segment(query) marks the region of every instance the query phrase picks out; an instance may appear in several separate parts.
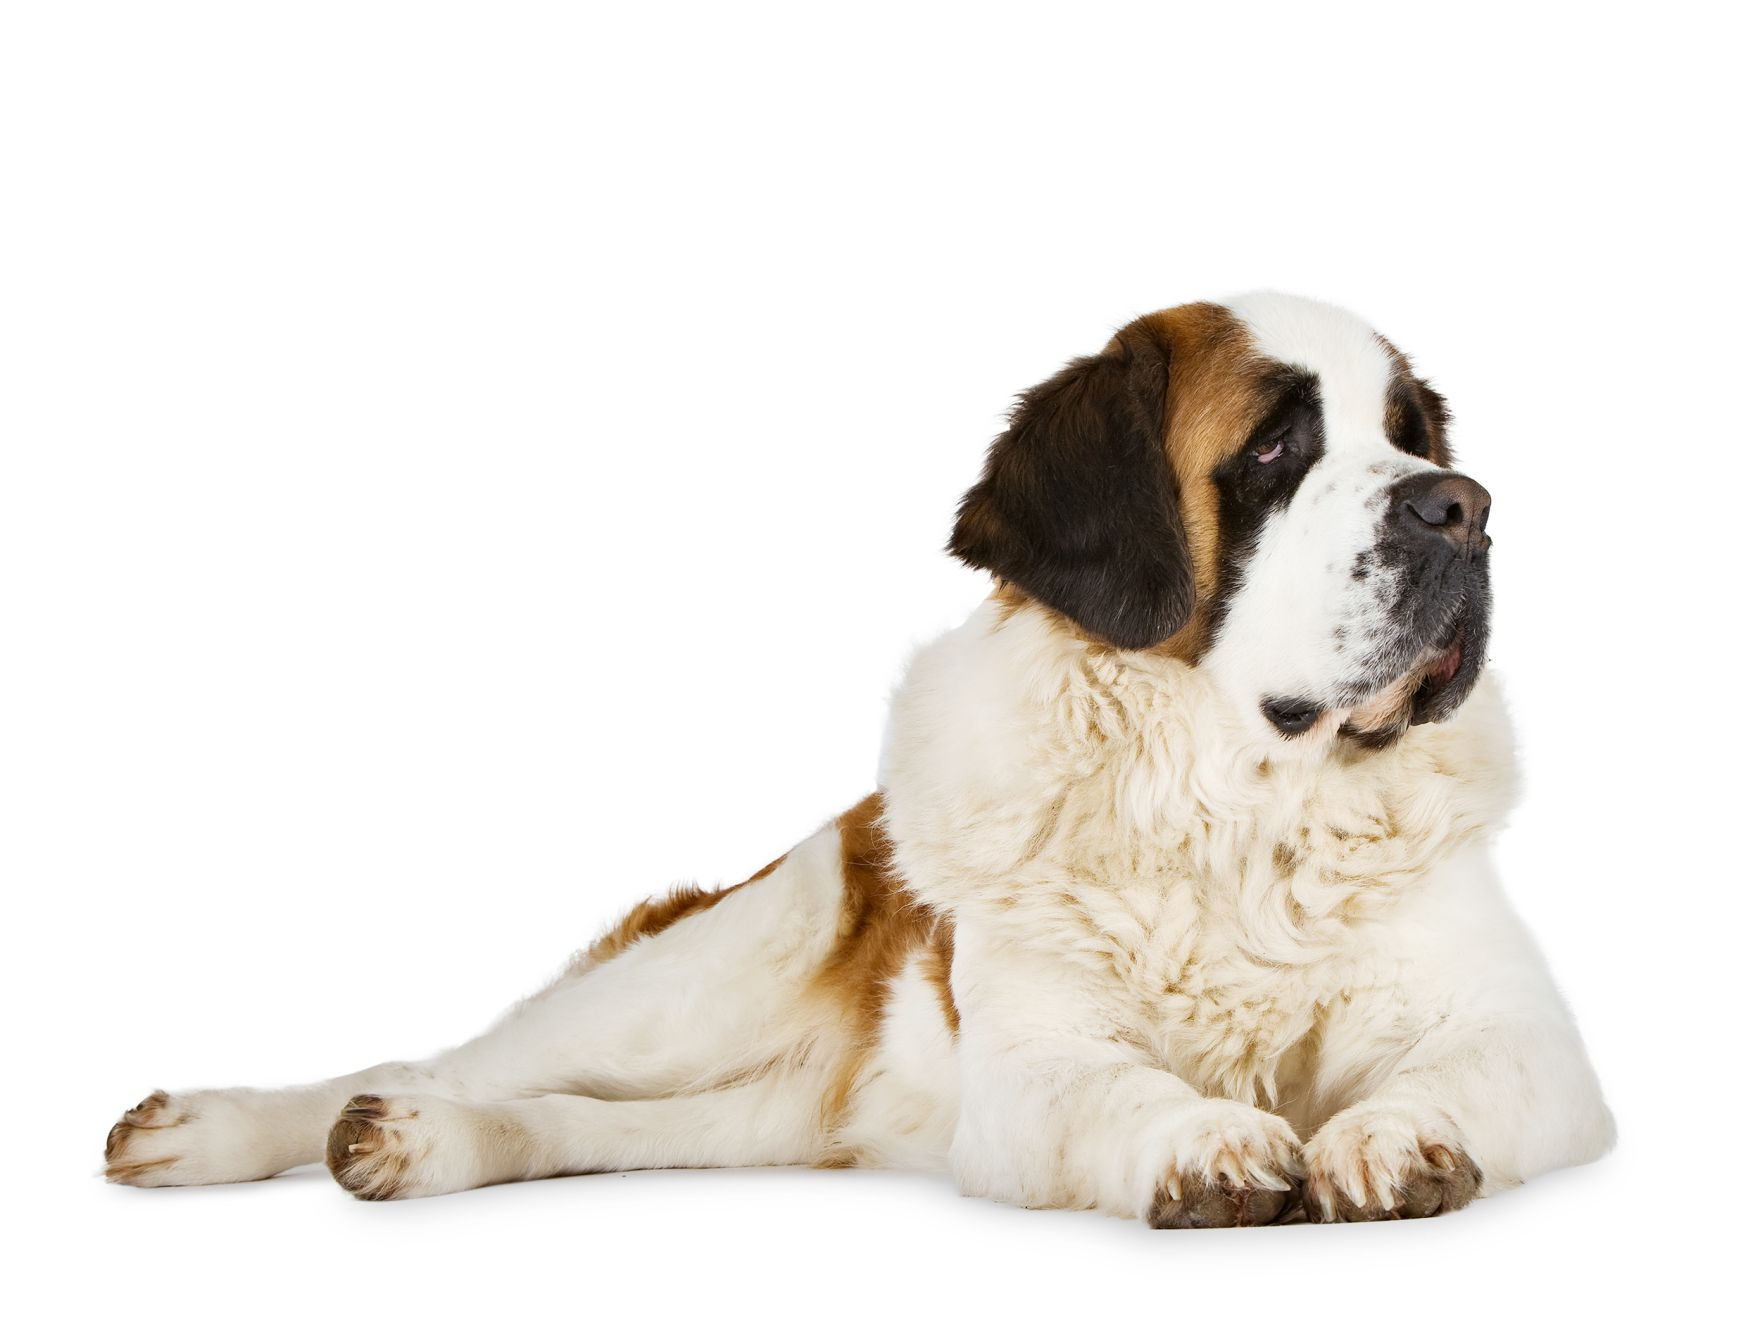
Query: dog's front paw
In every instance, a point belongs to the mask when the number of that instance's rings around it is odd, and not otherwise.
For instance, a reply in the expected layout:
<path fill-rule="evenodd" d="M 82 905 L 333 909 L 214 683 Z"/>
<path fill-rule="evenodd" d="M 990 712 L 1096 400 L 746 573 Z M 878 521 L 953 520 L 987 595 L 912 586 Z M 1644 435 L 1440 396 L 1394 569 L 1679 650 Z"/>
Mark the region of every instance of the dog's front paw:
<path fill-rule="evenodd" d="M 1479 1167 L 1466 1152 L 1457 1126 L 1442 1112 L 1369 1104 L 1343 1111 L 1321 1127 L 1303 1150 L 1308 1174 L 1303 1198 L 1310 1221 L 1320 1222 L 1423 1218 L 1462 1208 L 1477 1195 L 1483 1178 Z"/>
<path fill-rule="evenodd" d="M 350 1100 L 330 1130 L 325 1161 L 337 1183 L 360 1199 L 374 1201 L 429 1196 L 480 1186 L 493 1179 L 486 1176 L 478 1121 L 469 1107 L 431 1095 L 386 1096 L 359 1094 Z"/>
<path fill-rule="evenodd" d="M 1299 1207 L 1302 1170 L 1299 1140 L 1285 1120 L 1246 1104 L 1223 1100 L 1195 1101 L 1178 1126 L 1174 1164 L 1160 1183 L 1145 1216 L 1152 1228 L 1200 1228 L 1260 1226 L 1286 1220 Z"/>

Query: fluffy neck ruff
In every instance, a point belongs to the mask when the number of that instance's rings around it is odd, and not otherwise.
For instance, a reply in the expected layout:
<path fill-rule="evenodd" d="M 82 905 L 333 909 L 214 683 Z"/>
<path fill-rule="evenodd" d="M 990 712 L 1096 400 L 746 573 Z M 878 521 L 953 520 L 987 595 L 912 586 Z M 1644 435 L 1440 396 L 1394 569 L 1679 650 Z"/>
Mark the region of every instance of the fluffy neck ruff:
<path fill-rule="evenodd" d="M 882 771 L 888 825 L 906 881 L 932 902 L 949 903 L 1073 867 L 1105 884 L 1169 865 L 1224 883 L 1264 864 L 1297 882 L 1303 873 L 1390 879 L 1422 872 L 1466 841 L 1497 826 L 1514 800 L 1516 778 L 1502 702 L 1487 678 L 1451 722 L 1414 729 L 1391 748 L 1370 751 L 1336 735 L 1284 740 L 1250 712 L 1239 712 L 1203 670 L 1175 657 L 1099 646 L 1039 606 L 993 600 L 916 656 L 894 701 Z"/>

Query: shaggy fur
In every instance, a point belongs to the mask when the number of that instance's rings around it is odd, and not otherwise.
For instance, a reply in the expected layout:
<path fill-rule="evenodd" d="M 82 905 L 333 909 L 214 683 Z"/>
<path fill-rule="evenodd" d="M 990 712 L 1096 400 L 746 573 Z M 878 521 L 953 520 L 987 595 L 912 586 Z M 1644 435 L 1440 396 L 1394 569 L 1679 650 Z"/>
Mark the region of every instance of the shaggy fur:
<path fill-rule="evenodd" d="M 740 886 L 644 903 L 487 1034 L 424 1064 L 390 1064 L 300 1089 L 157 1092 L 122 1117 L 105 1145 L 110 1179 L 141 1186 L 250 1180 L 323 1159 L 343 1187 L 367 1200 L 428 1195 L 510 1180 L 630 1168 L 805 1163 L 948 1169 L 962 1191 L 1031 1207 L 1089 1207 L 1171 1228 L 1430 1216 L 1609 1148 L 1613 1127 L 1569 1015 L 1492 874 L 1488 845 L 1515 792 L 1509 733 L 1495 683 L 1480 678 L 1489 600 L 1484 491 L 1448 473 L 1447 407 L 1396 348 L 1338 309 L 1273 294 L 1147 316 L 1024 398 L 962 509 L 951 548 L 998 580 L 969 621 L 918 653 L 894 701 L 879 791 Z"/>

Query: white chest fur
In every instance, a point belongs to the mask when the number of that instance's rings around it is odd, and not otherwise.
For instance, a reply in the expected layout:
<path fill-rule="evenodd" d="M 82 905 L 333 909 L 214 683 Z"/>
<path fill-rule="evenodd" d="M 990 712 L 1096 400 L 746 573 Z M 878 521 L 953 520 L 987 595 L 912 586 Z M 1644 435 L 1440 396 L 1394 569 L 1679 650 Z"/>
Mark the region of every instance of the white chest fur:
<path fill-rule="evenodd" d="M 1049 951 L 1080 983 L 1079 993 L 1104 997 L 1112 1025 L 1203 1091 L 1262 1104 L 1277 1101 L 1280 1073 L 1299 1063 L 1329 1011 L 1343 998 L 1389 989 L 1401 974 L 1402 928 L 1436 870 L 1499 821 L 1514 787 L 1498 694 L 1487 683 L 1451 724 L 1415 730 L 1393 750 L 1351 756 L 1329 735 L 1291 743 L 1238 722 L 1204 675 L 1179 661 L 1092 649 L 1028 610 L 1005 617 L 987 604 L 969 622 L 919 655 L 895 701 L 883 781 L 900 871 L 922 897 L 1013 942 Z"/>

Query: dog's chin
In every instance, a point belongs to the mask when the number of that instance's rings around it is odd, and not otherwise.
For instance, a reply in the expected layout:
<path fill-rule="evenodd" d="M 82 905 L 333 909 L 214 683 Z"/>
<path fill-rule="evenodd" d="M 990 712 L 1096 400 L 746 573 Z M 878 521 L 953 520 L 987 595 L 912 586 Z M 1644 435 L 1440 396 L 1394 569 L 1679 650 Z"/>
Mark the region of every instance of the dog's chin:
<path fill-rule="evenodd" d="M 1267 697 L 1260 702 L 1259 712 L 1284 739 L 1309 741 L 1337 735 L 1364 748 L 1377 749 L 1392 745 L 1412 726 L 1445 721 L 1460 707 L 1475 686 L 1484 662 L 1489 629 L 1489 590 L 1482 578 L 1428 637 L 1407 638 L 1382 656 L 1382 665 L 1394 668 L 1390 679 L 1388 667 L 1347 686 L 1345 692 L 1331 701 L 1296 697 Z"/>
<path fill-rule="evenodd" d="M 1409 727 L 1444 721 L 1460 707 L 1476 684 L 1484 662 L 1488 632 L 1486 611 L 1482 598 L 1475 597 L 1463 606 L 1438 643 L 1425 648 L 1417 663 L 1396 680 L 1348 709 L 1340 729 L 1341 735 L 1362 746 L 1376 748 L 1392 745 Z"/>

